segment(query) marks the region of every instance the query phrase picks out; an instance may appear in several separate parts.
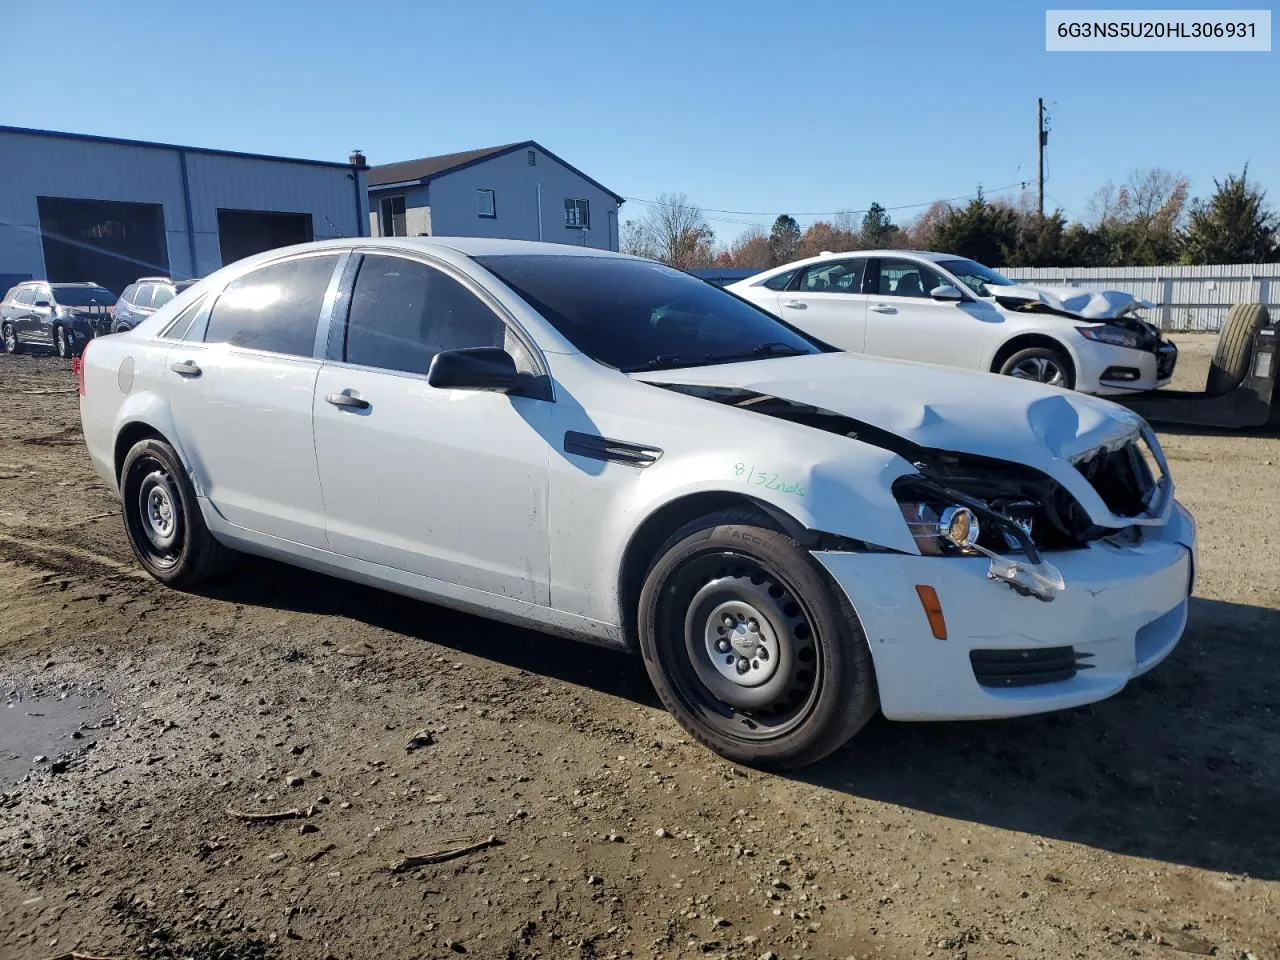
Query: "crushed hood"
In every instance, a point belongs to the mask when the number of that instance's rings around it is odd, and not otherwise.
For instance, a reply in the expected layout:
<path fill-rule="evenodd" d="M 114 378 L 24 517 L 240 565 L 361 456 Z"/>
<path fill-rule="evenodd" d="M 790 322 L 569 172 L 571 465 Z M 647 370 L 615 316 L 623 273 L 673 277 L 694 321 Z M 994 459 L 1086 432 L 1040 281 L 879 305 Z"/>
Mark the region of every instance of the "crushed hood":
<path fill-rule="evenodd" d="M 1154 308 L 1152 303 L 1124 292 L 1111 290 L 1099 291 L 1067 286 L 1016 285 L 987 287 L 998 303 L 1007 308 L 1016 310 L 1041 309 L 1064 313 L 1099 322 L 1130 316 L 1138 316 L 1140 311 Z"/>
<path fill-rule="evenodd" d="M 847 353 L 826 354 L 631 374 L 635 379 L 660 385 L 735 388 L 817 407 L 861 422 L 926 448 L 972 454 L 1025 464 L 1052 475 L 1078 474 L 1067 462 L 1072 456 L 1121 441 L 1139 431 L 1143 422 L 1136 414 L 1112 402 L 1009 377 L 972 372 L 941 366 L 871 358 Z"/>

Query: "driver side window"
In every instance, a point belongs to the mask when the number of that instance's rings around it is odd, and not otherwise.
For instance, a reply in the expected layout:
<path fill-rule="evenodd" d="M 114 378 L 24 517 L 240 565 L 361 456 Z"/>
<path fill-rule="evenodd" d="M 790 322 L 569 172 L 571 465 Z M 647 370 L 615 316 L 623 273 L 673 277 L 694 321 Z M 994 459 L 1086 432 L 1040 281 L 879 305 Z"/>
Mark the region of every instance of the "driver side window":
<path fill-rule="evenodd" d="M 395 371 L 426 375 L 436 354 L 448 350 L 481 347 L 500 347 L 513 355 L 518 369 L 528 370 L 531 366 L 522 344 L 493 310 L 457 280 L 426 264 L 396 256 L 370 254 L 363 256 L 352 292 L 343 358 L 349 363 Z"/>
<path fill-rule="evenodd" d="M 886 258 L 881 260 L 877 293 L 881 296 L 928 298 L 932 290 L 946 282 L 938 272 L 922 263 L 903 259 Z"/>

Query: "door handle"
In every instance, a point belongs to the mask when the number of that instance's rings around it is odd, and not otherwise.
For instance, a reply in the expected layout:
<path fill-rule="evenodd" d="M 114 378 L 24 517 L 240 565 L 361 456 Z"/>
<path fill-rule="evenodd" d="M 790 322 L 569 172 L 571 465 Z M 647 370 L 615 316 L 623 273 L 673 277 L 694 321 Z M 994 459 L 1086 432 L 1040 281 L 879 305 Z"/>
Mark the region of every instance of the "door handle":
<path fill-rule="evenodd" d="M 879 313 L 883 313 L 887 314 L 896 312 L 897 309 L 887 304 L 873 304 L 868 308 L 872 311 Z"/>
<path fill-rule="evenodd" d="M 328 403 L 340 408 L 359 410 L 369 409 L 371 405 L 368 401 L 361 398 L 348 392 L 328 394 L 325 398 Z"/>
<path fill-rule="evenodd" d="M 785 307 L 796 309 L 807 309 L 807 305 L 804 301 L 792 300 L 791 301 L 787 301 L 782 304 Z"/>
<path fill-rule="evenodd" d="M 200 367 L 195 363 L 191 361 L 181 361 L 171 364 L 170 369 L 174 372 L 185 377 L 199 377 L 202 372 Z"/>

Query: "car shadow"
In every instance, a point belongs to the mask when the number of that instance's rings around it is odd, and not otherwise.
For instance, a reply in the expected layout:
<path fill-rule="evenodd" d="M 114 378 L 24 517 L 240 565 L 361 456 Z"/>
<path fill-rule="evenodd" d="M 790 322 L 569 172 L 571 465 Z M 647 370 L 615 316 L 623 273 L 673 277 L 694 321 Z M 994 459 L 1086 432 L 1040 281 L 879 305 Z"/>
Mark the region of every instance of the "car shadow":
<path fill-rule="evenodd" d="M 594 690 L 640 704 L 661 706 L 639 659 L 620 650 L 560 638 L 498 622 L 270 560 L 245 556 L 234 574 L 224 580 L 200 586 L 199 595 L 223 601 L 317 615 L 341 617 L 507 666 Z"/>
<path fill-rule="evenodd" d="M 1075 710 L 1000 721 L 941 723 L 893 723 L 878 717 L 843 748 L 820 763 L 786 775 L 789 779 L 864 799 L 902 806 L 943 817 L 1095 847 L 1115 853 L 1267 879 L 1280 879 L 1280 833 L 1274 828 L 1280 804 L 1280 715 L 1275 696 L 1280 672 L 1280 610 L 1195 598 L 1185 639 L 1167 661 L 1108 701 Z M 639 704 L 661 707 L 639 659 L 622 652 L 555 638 L 265 560 L 246 558 L 243 569 L 229 580 L 200 590 L 203 595 L 231 602 L 345 618 Z"/>
<path fill-rule="evenodd" d="M 1121 854 L 1273 880 L 1280 879 L 1280 831 L 1275 830 L 1280 803 L 1280 713 L 1275 702 L 1280 665 L 1280 610 L 1195 598 L 1185 638 L 1168 660 L 1108 701 L 1075 710 L 1002 721 L 924 724 L 892 723 L 879 717 L 838 753 L 793 775 L 797 780 L 852 796 L 906 807 L 952 819 L 1081 844 Z"/>

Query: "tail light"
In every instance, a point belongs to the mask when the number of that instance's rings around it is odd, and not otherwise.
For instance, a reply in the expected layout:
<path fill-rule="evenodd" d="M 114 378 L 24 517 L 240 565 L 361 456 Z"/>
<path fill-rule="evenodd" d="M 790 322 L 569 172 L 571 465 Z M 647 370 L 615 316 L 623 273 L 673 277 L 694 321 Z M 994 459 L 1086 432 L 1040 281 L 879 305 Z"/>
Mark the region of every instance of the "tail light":
<path fill-rule="evenodd" d="M 72 358 L 72 369 L 77 378 L 78 392 L 80 396 L 85 396 L 86 392 L 85 383 L 84 360 L 88 349 L 92 341 L 87 341 L 83 349 L 80 354 Z"/>

